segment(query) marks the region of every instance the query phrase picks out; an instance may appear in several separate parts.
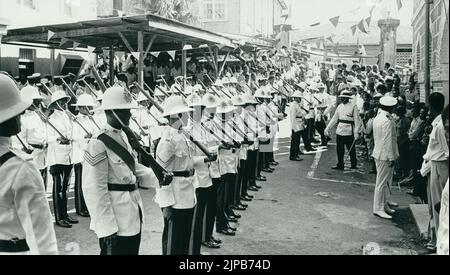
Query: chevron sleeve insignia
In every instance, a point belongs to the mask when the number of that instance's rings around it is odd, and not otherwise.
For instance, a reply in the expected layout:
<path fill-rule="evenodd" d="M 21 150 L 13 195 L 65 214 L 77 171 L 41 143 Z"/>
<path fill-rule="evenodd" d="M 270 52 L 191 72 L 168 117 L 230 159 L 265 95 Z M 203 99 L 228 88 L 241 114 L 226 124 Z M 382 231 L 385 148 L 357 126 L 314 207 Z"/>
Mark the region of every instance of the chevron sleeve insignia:
<path fill-rule="evenodd" d="M 95 156 L 93 156 L 88 152 L 86 151 L 84 155 L 84 160 L 92 166 L 96 166 L 97 165 L 104 160 L 107 159 L 107 153 L 105 152 L 103 152 Z"/>

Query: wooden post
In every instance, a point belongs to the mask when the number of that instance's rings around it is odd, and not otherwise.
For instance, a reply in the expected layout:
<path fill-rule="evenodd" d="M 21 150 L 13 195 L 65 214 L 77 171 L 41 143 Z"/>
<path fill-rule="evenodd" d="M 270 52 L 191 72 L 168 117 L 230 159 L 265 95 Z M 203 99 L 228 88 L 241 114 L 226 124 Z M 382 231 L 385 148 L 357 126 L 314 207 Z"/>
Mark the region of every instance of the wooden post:
<path fill-rule="evenodd" d="M 144 35 L 142 31 L 139 31 L 138 34 L 138 50 L 139 54 L 138 67 L 138 83 L 142 86 L 143 86 L 144 76 Z"/>
<path fill-rule="evenodd" d="M 115 78 L 114 71 L 114 46 L 112 45 L 110 46 L 109 55 L 109 60 L 110 78 L 110 86 L 113 86 L 114 84 L 114 76 Z"/>
<path fill-rule="evenodd" d="M 53 79 L 53 75 L 54 77 L 56 73 L 55 70 L 55 50 L 53 47 L 50 51 L 50 74 L 52 75 L 52 79 Z"/>
<path fill-rule="evenodd" d="M 431 40 L 430 17 L 430 0 L 425 0 L 425 21 L 424 26 L 425 32 L 424 61 L 424 98 L 426 106 L 429 106 L 428 98 L 429 98 L 431 91 L 431 77 L 430 58 Z"/>
<path fill-rule="evenodd" d="M 185 44 L 186 46 L 186 41 L 183 41 L 182 46 L 182 56 L 181 65 L 183 79 L 183 89 L 184 89 L 186 85 L 186 81 L 187 65 L 187 50 L 184 50 Z"/>
<path fill-rule="evenodd" d="M 216 48 L 214 48 L 214 56 L 216 67 L 217 76 L 215 77 L 218 79 L 220 78 L 219 65 L 219 50 L 216 46 Z"/>

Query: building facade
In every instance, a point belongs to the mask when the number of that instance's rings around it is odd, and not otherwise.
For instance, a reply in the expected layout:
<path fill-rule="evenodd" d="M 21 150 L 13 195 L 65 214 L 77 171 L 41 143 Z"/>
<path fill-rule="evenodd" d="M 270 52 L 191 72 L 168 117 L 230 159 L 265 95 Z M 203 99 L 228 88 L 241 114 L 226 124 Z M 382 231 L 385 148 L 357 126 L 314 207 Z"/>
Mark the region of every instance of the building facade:
<path fill-rule="evenodd" d="M 272 36 L 278 31 L 274 27 L 285 22 L 282 16 L 286 14 L 286 10 L 288 10 L 288 6 L 284 0 L 194 0 L 192 4 L 192 13 L 197 15 L 199 19 L 201 27 L 208 30 L 217 32 L 250 36 L 254 37 L 258 36 L 267 38 Z"/>
<path fill-rule="evenodd" d="M 8 22 L 7 29 L 13 29 L 43 25 L 60 24 L 86 20 L 92 20 L 97 18 L 97 13 L 96 0 L 7 0 L 0 0 L 0 21 Z M 50 49 L 29 46 L 24 44 L 18 45 L 1 44 L 1 70 L 7 71 L 16 76 L 22 75 L 26 76 L 38 71 L 43 74 L 50 74 L 50 63 L 51 53 Z M 57 50 L 54 57 L 56 61 L 55 66 L 55 73 L 61 72 L 61 68 L 68 59 L 75 59 L 79 60 L 80 56 L 74 56 L 74 52 Z"/>
<path fill-rule="evenodd" d="M 445 95 L 447 104 L 449 101 L 449 52 L 448 24 L 447 13 L 449 6 L 449 0 L 434 0 L 430 7 L 430 26 L 431 40 L 430 55 L 431 77 L 431 82 L 432 92 L 440 92 Z M 425 0 L 414 0 L 414 14 L 412 24 L 414 30 L 413 41 L 413 70 L 418 73 L 418 80 L 422 102 L 426 101 L 424 89 L 425 85 L 425 75 L 424 71 L 425 57 L 425 29 Z"/>

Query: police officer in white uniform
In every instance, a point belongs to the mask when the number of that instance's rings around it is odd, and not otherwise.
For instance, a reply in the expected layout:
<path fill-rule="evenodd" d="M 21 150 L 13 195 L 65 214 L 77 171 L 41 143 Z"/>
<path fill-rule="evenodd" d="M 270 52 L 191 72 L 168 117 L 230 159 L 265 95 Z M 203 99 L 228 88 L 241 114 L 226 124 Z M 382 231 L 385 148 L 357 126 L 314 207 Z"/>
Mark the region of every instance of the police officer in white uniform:
<path fill-rule="evenodd" d="M 301 102 L 303 97 L 300 91 L 297 91 L 290 97 L 294 100 L 291 103 L 289 113 L 292 132 L 291 138 L 290 155 L 290 161 L 304 161 L 300 157 L 300 140 L 305 129 L 305 118 L 306 112 L 302 109 Z"/>
<path fill-rule="evenodd" d="M 393 181 L 395 162 L 399 156 L 397 142 L 396 127 L 394 119 L 392 116 L 394 109 L 398 102 L 394 97 L 386 96 L 380 99 L 380 109 L 376 117 L 373 122 L 373 133 L 375 146 L 372 156 L 375 160 L 377 171 L 377 177 L 374 196 L 373 213 L 374 215 L 384 219 L 392 219 L 391 215 L 396 213 L 389 207 L 396 206 L 389 201 L 390 193 L 390 188 Z"/>
<path fill-rule="evenodd" d="M 358 109 L 350 101 L 352 95 L 350 91 L 344 90 L 340 96 L 342 103 L 338 107 L 333 117 L 325 130 L 325 135 L 329 136 L 329 133 L 332 128 L 337 125 L 336 133 L 337 137 L 336 139 L 337 147 L 338 164 L 331 169 L 344 171 L 344 161 L 345 147 L 349 150 L 351 161 L 351 169 L 357 169 L 357 162 L 355 142 L 359 135 L 360 124 L 361 124 Z"/>
<path fill-rule="evenodd" d="M 24 144 L 28 147 L 32 157 L 41 173 L 44 183 L 45 191 L 47 188 L 47 146 L 48 148 L 47 139 L 47 132 L 46 125 L 36 112 L 38 109 L 44 98 L 39 94 L 38 88 L 28 85 L 22 89 L 20 93 L 23 98 L 30 98 L 33 100 L 33 104 L 27 110 L 21 118 L 22 126 L 22 130 L 19 134 L 19 137 Z"/>
<path fill-rule="evenodd" d="M 82 190 L 82 165 L 84 158 L 84 152 L 87 148 L 87 143 L 93 136 L 93 135 L 99 131 L 95 124 L 95 120 L 91 119 L 92 109 L 97 106 L 97 105 L 91 95 L 87 94 L 82 94 L 78 99 L 76 104 L 71 105 L 77 108 L 78 114 L 76 117 L 76 122 L 73 126 L 73 147 L 72 162 L 74 163 L 75 183 L 74 189 L 76 214 L 82 217 L 89 217 L 89 213 L 87 208 L 85 202 Z"/>
<path fill-rule="evenodd" d="M 77 220 L 69 216 L 67 212 L 67 204 L 68 200 L 67 195 L 70 182 L 70 177 L 73 166 L 72 151 L 72 146 L 73 124 L 67 113 L 67 105 L 71 99 L 62 91 L 57 91 L 53 93 L 51 102 L 48 107 L 53 112 L 48 119 L 50 123 L 47 127 L 49 148 L 48 146 L 48 161 L 50 168 L 50 173 L 53 178 L 53 202 L 55 214 L 56 224 L 61 227 L 67 228 L 71 228 L 73 224 L 78 224 Z M 51 127 L 50 124 L 54 126 L 58 131 Z"/>
<path fill-rule="evenodd" d="M 131 116 L 130 109 L 137 109 L 137 104 L 132 98 L 130 94 L 121 87 L 115 86 L 105 91 L 102 104 L 100 108 L 106 112 L 107 124 L 106 129 L 89 141 L 84 157 L 83 170 L 83 192 L 88 209 L 91 216 L 91 229 L 97 234 L 102 255 L 138 255 L 141 241 L 141 235 L 144 218 L 142 200 L 138 190 L 137 183 L 149 188 L 157 188 L 157 178 L 152 170 L 139 164 L 124 130 L 129 124 Z"/>
<path fill-rule="evenodd" d="M 31 98 L 26 102 L 20 98 L 17 85 L 6 75 L 0 74 L 0 176 L 1 180 L 0 185 L 0 254 L 58 254 L 57 243 L 48 202 L 46 198 L 43 181 L 39 172 L 31 157 L 19 151 L 12 150 L 10 137 L 16 135 L 21 131 L 20 116 L 32 103 Z"/>

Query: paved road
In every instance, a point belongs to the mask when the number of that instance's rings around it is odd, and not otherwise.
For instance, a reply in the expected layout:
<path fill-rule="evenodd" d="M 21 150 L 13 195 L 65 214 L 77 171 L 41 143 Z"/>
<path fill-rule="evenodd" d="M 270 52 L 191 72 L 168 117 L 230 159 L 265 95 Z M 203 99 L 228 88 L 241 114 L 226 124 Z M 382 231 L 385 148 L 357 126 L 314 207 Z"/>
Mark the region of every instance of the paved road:
<path fill-rule="evenodd" d="M 393 188 L 393 197 L 401 206 L 393 221 L 386 221 L 374 217 L 371 212 L 375 177 L 367 173 L 368 166 L 363 164 L 357 172 L 337 172 L 329 170 L 335 163 L 335 146 L 330 146 L 329 151 L 314 155 L 304 156 L 304 161 L 299 163 L 288 161 L 289 131 L 285 126 L 279 141 L 276 158 L 280 163 L 274 174 L 267 174 L 268 182 L 262 184 L 264 188 L 254 194 L 255 198 L 247 211 L 241 213 L 243 217 L 237 225 L 238 229 L 236 237 L 217 236 L 225 242 L 220 250 L 203 249 L 202 253 L 216 255 L 260 255 L 361 254 L 363 245 L 373 242 L 393 248 L 420 250 L 417 231 L 408 209 L 409 204 L 414 203 L 413 199 L 397 188 Z M 70 229 L 56 228 L 61 254 L 99 254 L 98 242 L 94 234 L 89 229 L 89 219 L 80 218 L 81 223 Z M 142 196 L 144 200 L 146 225 L 144 226 L 141 254 L 150 255 L 161 255 L 162 214 L 153 200 L 154 191 L 142 191 Z"/>

